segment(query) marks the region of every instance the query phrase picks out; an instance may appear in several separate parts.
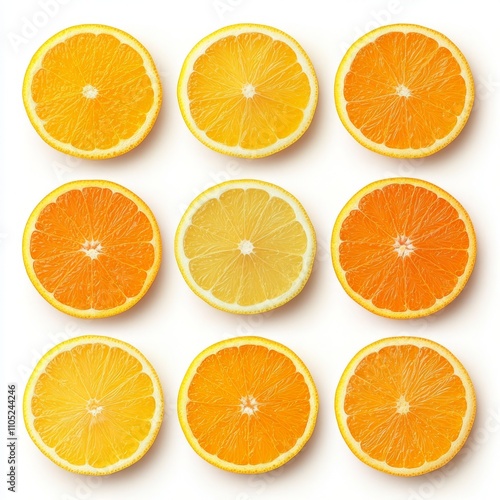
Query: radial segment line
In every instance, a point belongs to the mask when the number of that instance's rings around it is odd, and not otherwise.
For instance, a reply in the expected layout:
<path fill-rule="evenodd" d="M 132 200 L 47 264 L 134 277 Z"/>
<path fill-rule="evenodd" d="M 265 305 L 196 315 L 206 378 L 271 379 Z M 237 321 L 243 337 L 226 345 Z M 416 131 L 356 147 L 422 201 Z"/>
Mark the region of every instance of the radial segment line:
<path fill-rule="evenodd" d="M 105 266 L 103 266 L 101 262 L 100 263 L 98 259 L 94 259 L 95 265 L 95 266 L 99 265 L 102 273 L 106 275 L 107 279 L 108 282 L 113 284 L 123 296 L 125 299 L 125 303 L 129 297 L 126 295 L 122 289 L 117 283 L 110 275 Z M 94 303 L 92 301 L 92 307 L 94 307 Z M 94 300 L 94 297 L 92 297 L 92 300 Z"/>
<path fill-rule="evenodd" d="M 86 265 L 84 259 L 80 259 L 82 260 L 73 261 L 69 263 L 66 271 L 63 276 L 59 279 L 54 287 L 52 292 L 48 292 L 54 297 L 56 292 L 58 289 L 60 285 L 67 277 L 72 271 L 74 271 L 78 264 Z"/>
<path fill-rule="evenodd" d="M 70 255 L 75 254 L 75 255 L 80 253 L 82 249 L 77 249 L 79 250 L 74 250 L 66 252 L 63 252 L 52 255 L 48 257 L 39 258 L 33 259 L 33 262 L 43 262 L 48 261 L 53 259 Z M 40 231 L 36 230 L 38 231 L 36 232 L 42 232 Z"/>
<path fill-rule="evenodd" d="M 418 253 L 418 254 L 421 259 L 427 262 L 429 262 L 438 269 L 444 273 L 448 274 L 448 275 L 452 276 L 457 279 L 459 278 L 459 276 L 437 264 L 430 259 L 429 259 L 421 254 L 421 252 Z"/>
<path fill-rule="evenodd" d="M 121 221 L 113 225 L 111 230 L 108 224 L 107 233 L 100 239 L 100 243 L 107 248 L 109 248 L 106 243 L 109 238 L 114 236 L 121 230 L 126 226 L 131 224 L 131 219 L 140 213 L 144 214 L 134 202 L 133 212 L 125 217 L 121 216 Z M 104 220 L 108 220 L 107 217 L 109 213 L 109 209 L 111 208 L 111 201 L 116 193 L 112 193 L 107 209 L 106 214 L 106 218 L 103 217 Z M 126 242 L 122 244 L 132 244 L 137 243 L 134 241 L 132 242 Z M 146 217 L 148 221 L 150 228 L 151 224 L 148 218 Z M 142 244 L 142 241 L 138 242 Z M 148 243 L 145 240 L 144 243 Z"/>
<path fill-rule="evenodd" d="M 210 291 L 214 289 L 223 279 L 229 271 L 232 266 L 236 260 L 241 256 L 237 255 L 236 255 L 226 267 L 224 271 L 221 274 L 216 281 L 212 286 L 210 289 Z"/>
<path fill-rule="evenodd" d="M 211 236 L 216 235 L 217 239 L 222 240 L 232 245 L 236 245 L 238 242 L 233 241 L 217 233 L 210 231 L 203 226 L 191 223 L 190 226 L 194 227 L 206 233 L 206 234 Z M 225 212 L 224 216 L 225 215 L 228 221 L 232 226 L 236 234 L 238 233 L 235 226 L 232 223 L 229 219 L 229 217 Z"/>
<path fill-rule="evenodd" d="M 233 229 L 235 234 L 240 240 L 243 239 L 244 235 L 240 235 L 240 234 L 235 225 L 233 221 L 229 215 L 224 205 L 220 200 L 220 197 L 216 199 L 220 206 L 223 213 L 226 218 L 226 220 L 232 228 Z M 232 244 L 238 243 L 225 238 L 222 239 L 224 239 Z M 213 234 L 208 231 L 206 231 L 210 234 Z"/>
<path fill-rule="evenodd" d="M 76 232 L 80 234 L 82 241 L 75 240 L 71 240 L 82 244 L 84 244 L 81 242 L 85 242 L 86 238 L 86 237 L 81 230 L 76 224 L 73 219 L 66 211 L 63 207 L 59 206 L 61 205 L 55 201 L 54 206 L 61 212 L 65 215 L 69 222 L 71 226 Z M 78 191 L 82 196 L 83 199 L 83 194 L 79 189 Z M 79 210 L 80 212 L 80 207 Z"/>
<path fill-rule="evenodd" d="M 104 253 L 108 258 L 117 262 L 118 262 L 124 266 L 141 271 L 148 273 L 151 269 L 151 266 L 147 269 L 142 268 L 137 266 L 130 263 L 125 262 L 122 260 L 111 254 L 105 253 Z"/>
<path fill-rule="evenodd" d="M 382 288 L 386 283 L 388 279 L 390 279 L 393 270 L 397 263 L 397 262 L 396 258 L 388 267 L 387 265 L 387 270 L 385 275 L 386 277 L 381 282 L 377 288 L 368 300 L 372 301 L 373 304 L 373 298 L 376 297 Z"/>
<path fill-rule="evenodd" d="M 263 265 L 280 275 L 288 281 L 290 281 L 290 280 L 289 276 L 288 276 L 274 267 L 273 267 L 270 265 L 264 260 L 256 254 L 254 254 L 256 259 L 259 259 L 262 263 Z M 256 267 L 257 272 L 259 273 L 260 268 L 258 267 Z"/>
<path fill-rule="evenodd" d="M 377 43 L 377 40 L 375 40 L 372 42 L 374 46 L 379 53 L 385 64 L 389 70 L 396 84 L 399 83 L 391 64 L 389 63 Z"/>
<path fill-rule="evenodd" d="M 358 72 L 358 71 L 353 70 L 350 67 L 348 72 L 358 76 L 366 79 L 372 82 L 377 84 L 382 85 L 388 89 L 389 90 L 393 90 L 393 86 L 391 85 L 386 81 L 378 80 L 378 79 L 373 77 L 373 76 Z M 387 95 L 393 95 L 393 92 L 391 92 L 391 93 Z M 349 101 L 347 102 L 351 102 L 353 101 Z"/>
<path fill-rule="evenodd" d="M 350 212 L 358 211 L 362 213 L 367 219 L 369 221 L 380 230 L 387 235 L 390 241 L 393 242 L 394 238 L 394 236 L 387 232 L 384 228 L 384 227 L 367 215 L 367 213 L 359 207 L 359 201 L 361 200 L 358 200 L 358 205 L 357 207 L 352 209 Z M 350 240 L 345 240 L 348 241 L 352 241 Z"/>
<path fill-rule="evenodd" d="M 245 99 L 245 98 L 242 93 L 241 98 L 237 99 L 233 106 L 223 112 L 222 112 L 218 115 L 216 120 L 208 127 L 204 130 L 205 134 L 206 134 L 215 128 L 222 122 L 226 121 L 226 119 L 228 115 L 232 115 L 234 110 L 240 105 L 243 99 Z M 200 130 L 202 130 L 201 127 Z"/>
<path fill-rule="evenodd" d="M 278 72 L 271 74 L 264 80 L 259 82 L 259 81 L 255 82 L 257 86 L 262 87 L 260 86 L 266 85 L 273 79 L 275 79 L 287 71 L 291 68 L 297 63 L 300 67 L 302 72 L 295 73 L 288 78 L 280 81 L 284 83 L 302 73 L 306 74 L 302 66 L 296 58 L 295 61 Z M 271 68 L 267 68 L 267 73 L 270 73 Z M 309 83 L 309 77 L 308 80 Z"/>
<path fill-rule="evenodd" d="M 107 118 L 111 128 L 114 135 L 117 139 L 118 143 L 122 140 L 116 129 L 115 124 L 113 120 L 109 118 L 107 111 L 104 106 L 103 99 L 96 99 L 95 102 L 96 102 L 96 106 L 99 106 L 101 110 L 102 115 L 106 117 Z"/>
<path fill-rule="evenodd" d="M 252 241 L 256 232 L 260 226 L 264 215 L 271 201 L 274 197 L 268 193 L 265 193 L 269 196 L 263 208 L 262 208 L 260 213 L 253 227 L 252 233 L 248 236 L 249 241 Z"/>
<path fill-rule="evenodd" d="M 141 371 L 135 373 L 131 376 L 129 376 L 125 379 L 111 391 L 110 392 L 106 394 L 106 399 L 109 400 L 115 398 L 116 396 L 123 387 L 130 382 L 136 380 L 142 373 L 146 373 L 141 370 Z M 134 397 L 134 401 L 136 399 L 135 395 Z M 123 400 L 128 400 L 125 398 L 123 398 Z"/>
<path fill-rule="evenodd" d="M 288 226 L 294 224 L 292 223 L 298 222 L 297 218 L 294 219 L 281 225 L 276 227 L 270 231 L 263 234 L 259 235 L 259 238 L 254 241 L 254 245 L 255 247 L 258 243 L 258 242 L 265 238 L 267 238 L 277 232 Z"/>
<path fill-rule="evenodd" d="M 433 290 L 430 287 L 427 281 L 424 279 L 419 266 L 418 266 L 410 259 L 409 265 L 411 264 L 421 280 L 421 282 L 427 289 L 431 297 L 432 297 L 436 300 L 435 294 Z"/>

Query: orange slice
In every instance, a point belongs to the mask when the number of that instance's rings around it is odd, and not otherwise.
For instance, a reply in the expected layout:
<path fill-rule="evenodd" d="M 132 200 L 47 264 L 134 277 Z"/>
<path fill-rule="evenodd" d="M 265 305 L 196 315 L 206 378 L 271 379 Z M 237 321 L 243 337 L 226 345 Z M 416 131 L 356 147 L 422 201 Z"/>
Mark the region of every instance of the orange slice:
<path fill-rule="evenodd" d="M 430 155 L 443 148 L 456 138 L 466 123 L 472 108 L 474 97 L 474 85 L 469 65 L 461 52 L 447 37 L 433 30 L 420 26 L 408 24 L 396 24 L 378 28 L 365 35 L 354 43 L 346 53 L 339 67 L 335 81 L 335 102 L 340 119 L 350 134 L 362 145 L 376 152 L 390 156 L 414 158 Z"/>
<path fill-rule="evenodd" d="M 289 35 L 272 27 L 254 24 L 238 24 L 223 28 L 205 37 L 189 53 L 183 65 L 178 84 L 178 101 L 185 122 L 195 137 L 213 150 L 230 155 L 251 158 L 271 155 L 291 145 L 306 131 L 313 117 L 318 97 L 318 84 L 312 64 L 302 47 Z"/>
<path fill-rule="evenodd" d="M 70 27 L 58 33 L 45 42 L 33 56 L 26 72 L 23 87 L 23 100 L 30 121 L 43 140 L 58 150 L 71 155 L 91 159 L 98 159 L 114 157 L 127 152 L 141 143 L 153 126 L 161 106 L 162 92 L 159 77 L 152 58 L 145 48 L 134 38 L 121 30 L 108 26 L 89 24 Z"/>
<path fill-rule="evenodd" d="M 190 205 L 180 221 L 175 238 L 175 254 L 178 266 L 186 282 L 193 291 L 209 304 L 224 311 L 243 314 L 259 313 L 281 306 L 297 295 L 304 287 L 312 270 L 316 247 L 315 233 L 307 214 L 298 200 L 285 190 L 275 185 L 256 180 L 235 180 L 217 185 L 200 194 Z"/>
<path fill-rule="evenodd" d="M 240 337 L 222 341 L 211 346 L 198 355 L 191 364 L 182 382 L 178 397 L 178 414 L 181 426 L 188 441 L 196 453 L 213 465 L 232 472 L 251 474 L 264 472 L 277 468 L 291 459 L 301 450 L 312 434 L 315 425 L 318 409 L 318 395 L 309 371 L 296 354 L 286 347 L 273 341 L 257 337 Z"/>
<path fill-rule="evenodd" d="M 159 229 L 152 212 L 140 198 L 126 188 L 111 182 L 100 180 L 84 180 L 65 184 L 47 195 L 36 207 L 29 218 L 23 235 L 23 257 L 28 276 L 39 293 L 53 306 L 70 315 L 85 318 L 106 317 L 120 313 L 130 308 L 142 298 L 156 277 L 161 262 L 161 245 Z"/>
<path fill-rule="evenodd" d="M 37 364 L 28 382 L 24 395 L 23 411 L 26 428 L 32 440 L 45 455 L 58 465 L 72 472 L 91 475 L 101 475 L 114 473 L 135 463 L 146 453 L 153 443 L 161 425 L 164 405 L 160 382 L 154 369 L 141 352 L 127 343 L 111 338 L 99 336 L 82 336 L 63 342 L 47 352 Z"/>
<path fill-rule="evenodd" d="M 458 201 L 441 188 L 422 180 L 407 178 L 394 178 L 379 181 L 369 184 L 352 197 L 339 214 L 334 227 L 331 241 L 333 265 L 338 278 L 344 289 L 354 300 L 367 309 L 379 315 L 397 319 L 421 317 L 435 312 L 449 304 L 463 289 L 473 269 L 476 255 L 476 243 L 474 230 L 468 214 Z"/>
<path fill-rule="evenodd" d="M 468 373 L 457 358 L 441 345 L 426 339 L 409 337 L 397 337 L 380 340 L 362 349 L 351 361 L 342 375 L 335 395 L 335 409 L 337 420 L 342 436 L 353 453 L 366 464 L 386 473 L 403 476 L 413 476 L 427 473 L 444 465 L 454 457 L 464 444 L 471 430 L 475 416 L 476 404 L 474 389 Z"/>

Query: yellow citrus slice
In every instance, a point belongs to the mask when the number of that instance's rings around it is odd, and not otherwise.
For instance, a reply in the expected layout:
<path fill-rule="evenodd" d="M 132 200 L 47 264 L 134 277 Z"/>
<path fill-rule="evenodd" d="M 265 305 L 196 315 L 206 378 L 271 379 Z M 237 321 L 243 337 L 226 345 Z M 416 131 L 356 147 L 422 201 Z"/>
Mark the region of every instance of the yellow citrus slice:
<path fill-rule="evenodd" d="M 188 441 L 196 453 L 213 465 L 232 472 L 251 474 L 265 472 L 279 467 L 295 456 L 304 446 L 313 432 L 318 412 L 318 395 L 312 378 L 306 366 L 290 349 L 274 341 L 257 337 L 239 337 L 216 343 L 199 354 L 191 364 L 182 382 L 178 397 L 178 414 L 181 426 Z"/>
<path fill-rule="evenodd" d="M 60 343 L 45 354 L 37 364 L 28 382 L 24 395 L 23 411 L 26 428 L 32 440 L 45 455 L 58 465 L 72 472 L 91 475 L 111 474 L 127 467 L 138 461 L 153 444 L 162 422 L 164 405 L 161 386 L 155 370 L 142 353 L 128 343 L 102 336 L 82 336 Z"/>
<path fill-rule="evenodd" d="M 426 473 L 443 466 L 453 458 L 463 446 L 472 428 L 476 410 L 475 392 L 470 377 L 458 359 L 446 348 L 427 339 L 412 337 L 394 337 L 380 340 L 362 349 L 349 363 L 340 380 L 335 397 L 335 409 L 337 420 L 342 436 L 353 453 L 366 464 L 386 473 L 403 476 L 414 476 Z"/>
<path fill-rule="evenodd" d="M 288 147 L 303 135 L 313 118 L 318 96 L 318 84 L 312 63 L 302 47 L 289 35 L 272 27 L 255 24 L 239 24 L 225 27 L 205 37 L 189 53 L 183 65 L 178 84 L 178 101 L 184 120 L 194 136 L 211 149 L 230 155 L 251 158 L 268 156 Z"/>
<path fill-rule="evenodd" d="M 378 153 L 390 156 L 413 158 L 427 156 L 443 148 L 456 138 L 466 123 L 472 108 L 474 97 L 474 87 L 472 75 L 467 61 L 456 45 L 441 33 L 422 26 L 407 24 L 394 24 L 376 29 L 363 36 L 352 45 L 342 60 L 335 79 L 335 102 L 340 119 L 350 134 L 362 145 Z"/>
<path fill-rule="evenodd" d="M 130 308 L 144 296 L 156 277 L 161 261 L 161 243 L 159 229 L 154 216 L 150 209 L 137 195 L 120 185 L 105 180 L 83 180 L 64 184 L 46 196 L 34 209 L 26 225 L 23 237 L 23 259 L 28 276 L 39 293 L 53 306 L 65 313 L 82 318 L 95 318 L 116 315 Z"/>
<path fill-rule="evenodd" d="M 421 317 L 436 312 L 454 300 L 463 289 L 473 270 L 476 254 L 476 241 L 473 226 L 468 214 L 459 202 L 444 190 L 428 182 L 411 178 L 391 178 L 369 184 L 352 197 L 339 214 L 333 230 L 331 243 L 333 266 L 343 288 L 358 303 L 370 311 L 386 317 L 400 319 Z"/>
<path fill-rule="evenodd" d="M 162 98 L 161 84 L 153 59 L 146 49 L 132 36 L 114 27 L 91 24 L 70 27 L 58 33 L 45 42 L 34 55 L 27 69 L 23 86 L 23 100 L 30 121 L 43 140 L 58 150 L 71 155 L 91 159 L 109 158 L 123 154 L 140 144 L 152 128 L 160 109 Z"/>
<path fill-rule="evenodd" d="M 243 314 L 260 313 L 280 306 L 292 299 L 302 290 L 311 272 L 316 249 L 316 241 L 313 227 L 304 209 L 297 199 L 278 186 L 257 180 L 246 180 L 227 181 L 201 193 L 190 205 L 180 221 L 175 238 L 175 254 L 178 266 L 186 282 L 193 291 L 210 305 L 225 311 Z"/>

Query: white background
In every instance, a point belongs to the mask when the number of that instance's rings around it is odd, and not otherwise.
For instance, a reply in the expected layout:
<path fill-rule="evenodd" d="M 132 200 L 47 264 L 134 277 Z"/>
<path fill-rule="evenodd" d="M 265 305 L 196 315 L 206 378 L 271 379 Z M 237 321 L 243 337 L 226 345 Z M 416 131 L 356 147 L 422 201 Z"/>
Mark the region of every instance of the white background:
<path fill-rule="evenodd" d="M 500 71 L 498 64 L 499 32 L 495 1 L 379 0 L 366 1 L 267 0 L 200 0 L 142 1 L 53 0 L 50 15 L 43 15 L 42 0 L 2 1 L 1 13 L 0 146 L 1 162 L 0 201 L 1 325 L 4 380 L 0 390 L 1 437 L 6 434 L 6 383 L 18 383 L 18 498 L 45 500 L 167 498 L 195 498 L 229 500 L 328 498 L 357 499 L 484 499 L 497 491 L 500 433 L 498 294 L 500 241 L 498 235 L 498 132 Z M 378 317 L 363 309 L 348 297 L 335 277 L 328 251 L 333 222 L 342 206 L 357 190 L 373 180 L 396 176 L 414 176 L 436 183 L 460 200 L 471 216 L 477 232 L 478 252 L 476 267 L 464 292 L 446 309 L 426 319 L 399 321 Z M 44 352 L 58 342 L 80 334 L 104 334 L 133 343 L 148 357 L 159 373 L 167 403 L 165 419 L 158 438 L 149 453 L 136 465 L 112 476 L 94 479 L 61 470 L 39 452 L 27 435 L 21 417 L 21 400 L 28 374 Z M 459 357 L 471 375 L 477 391 L 478 409 L 475 426 L 463 451 L 445 468 L 419 478 L 396 478 L 369 468 L 352 455 L 339 434 L 333 410 L 333 395 L 344 366 L 361 347 L 384 336 L 421 335 L 442 343 Z M 228 473 L 207 464 L 192 451 L 181 431 L 174 409 L 178 388 L 187 366 L 199 351 L 218 340 L 244 334 L 264 336 L 282 342 L 294 350 L 310 368 L 320 394 L 320 410 L 316 429 L 309 443 L 293 461 L 273 472 L 254 477 Z M 109 179 L 132 189 L 148 203 L 159 221 L 164 247 L 163 263 L 155 283 L 140 303 L 120 316 L 100 320 L 81 320 L 69 317 L 50 306 L 33 288 L 23 268 L 21 249 L 22 230 L 31 211 L 42 197 L 66 181 L 95 178 Z M 300 199 L 315 224 L 319 246 L 314 272 L 303 292 L 294 300 L 269 315 L 242 317 L 215 310 L 193 294 L 181 278 L 173 254 L 174 231 L 186 205 L 209 185 L 232 178 L 257 178 L 279 184 Z M 319 79 L 320 99 L 314 120 L 305 136 L 289 149 L 267 158 L 253 161 L 233 159 L 209 150 L 192 136 L 182 120 L 176 100 L 176 83 L 184 57 L 199 39 L 222 26 L 243 21 L 275 25 L 297 39 L 311 57 Z M 475 76 L 477 99 L 469 122 L 459 138 L 444 150 L 424 160 L 406 161 L 380 156 L 361 147 L 342 127 L 334 106 L 332 87 L 336 69 L 346 48 L 362 34 L 382 24 L 399 22 L 422 24 L 447 34 L 463 51 Z M 21 99 L 22 78 L 32 55 L 47 38 L 68 26 L 85 23 L 101 23 L 116 26 L 135 36 L 149 49 L 158 66 L 164 89 L 164 103 L 157 122 L 149 137 L 136 150 L 115 159 L 92 162 L 66 156 L 45 145 L 29 123 Z M 6 492 L 6 446 L 0 445 L 0 491 Z M 29 20 L 40 24 L 30 31 L 25 25 Z"/>

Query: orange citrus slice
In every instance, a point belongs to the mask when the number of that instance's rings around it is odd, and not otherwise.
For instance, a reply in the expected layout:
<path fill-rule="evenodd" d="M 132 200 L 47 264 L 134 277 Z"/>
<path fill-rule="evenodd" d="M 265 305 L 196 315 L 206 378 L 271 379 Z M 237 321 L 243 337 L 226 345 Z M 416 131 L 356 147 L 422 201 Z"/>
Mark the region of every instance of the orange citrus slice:
<path fill-rule="evenodd" d="M 475 393 L 470 377 L 458 359 L 444 347 L 427 339 L 411 337 L 396 337 L 380 340 L 362 349 L 351 361 L 342 375 L 335 395 L 335 409 L 337 420 L 342 436 L 353 453 L 366 464 L 386 473 L 403 476 L 413 476 L 427 473 L 444 465 L 454 457 L 463 446 L 472 428 L 476 409 Z"/>
<path fill-rule="evenodd" d="M 161 245 L 159 229 L 153 214 L 146 204 L 135 194 L 118 184 L 101 180 L 84 180 L 64 184 L 49 194 L 36 206 L 26 225 L 23 238 L 23 257 L 28 276 L 39 293 L 53 306 L 70 315 L 85 318 L 106 317 L 120 313 L 130 308 L 142 298 L 156 277 L 161 262 Z"/>
<path fill-rule="evenodd" d="M 369 149 L 388 156 L 413 158 L 427 156 L 443 148 L 456 138 L 466 123 L 472 108 L 474 97 L 474 85 L 469 65 L 460 50 L 446 37 L 440 33 L 422 26 L 407 24 L 396 24 L 378 28 L 363 36 L 352 45 L 345 55 L 339 67 L 335 81 L 335 102 L 340 119 L 350 134 L 360 143 Z"/>
<path fill-rule="evenodd" d="M 300 138 L 307 129 L 313 117 L 318 97 L 318 84 L 312 63 L 302 47 L 289 35 L 272 27 L 254 24 L 238 24 L 223 28 L 205 37 L 189 53 L 183 65 L 178 84 L 178 99 L 181 112 L 188 127 L 195 137 L 213 150 L 230 155 L 251 158 L 268 156 L 286 148 Z"/>
<path fill-rule="evenodd" d="M 58 150 L 71 155 L 91 159 L 98 159 L 114 157 L 127 152 L 141 143 L 153 126 L 161 106 L 162 92 L 159 77 L 152 58 L 148 52 L 135 38 L 120 30 L 109 26 L 89 24 L 70 27 L 58 33 L 45 42 L 33 56 L 26 72 L 23 87 L 23 100 L 30 121 L 43 140 Z"/>
<path fill-rule="evenodd" d="M 146 453 L 153 443 L 161 425 L 164 405 L 160 382 L 154 369 L 142 353 L 127 343 L 111 338 L 99 336 L 82 336 L 63 342 L 47 352 L 37 364 L 28 382 L 24 395 L 23 411 L 26 428 L 32 440 L 45 455 L 58 465 L 72 472 L 91 475 L 111 474 L 135 463 Z"/>
<path fill-rule="evenodd" d="M 235 180 L 217 185 L 200 194 L 190 205 L 180 221 L 175 238 L 175 254 L 178 266 L 186 282 L 195 293 L 212 306 L 232 313 L 249 314 L 258 313 L 278 307 L 295 297 L 304 287 L 312 270 L 316 247 L 315 233 L 307 214 L 298 200 L 285 190 L 275 185 L 256 180 Z"/>
<path fill-rule="evenodd" d="M 399 319 L 420 317 L 433 313 L 449 304 L 463 289 L 473 269 L 476 255 L 476 243 L 474 230 L 468 214 L 458 201 L 441 188 L 422 180 L 407 178 L 394 178 L 379 181 L 369 184 L 352 197 L 339 214 L 334 226 L 331 242 L 333 265 L 338 278 L 346 292 L 357 302 L 370 311 L 383 316 Z"/>
<path fill-rule="evenodd" d="M 232 472 L 251 474 L 265 472 L 279 467 L 295 456 L 304 446 L 313 432 L 318 412 L 318 396 L 312 377 L 303 362 L 288 348 L 276 342 L 258 337 L 240 337 L 222 341 L 211 346 L 198 355 L 191 364 L 182 382 L 178 397 L 178 414 L 181 426 L 188 441 L 196 453 L 213 465 Z"/>

